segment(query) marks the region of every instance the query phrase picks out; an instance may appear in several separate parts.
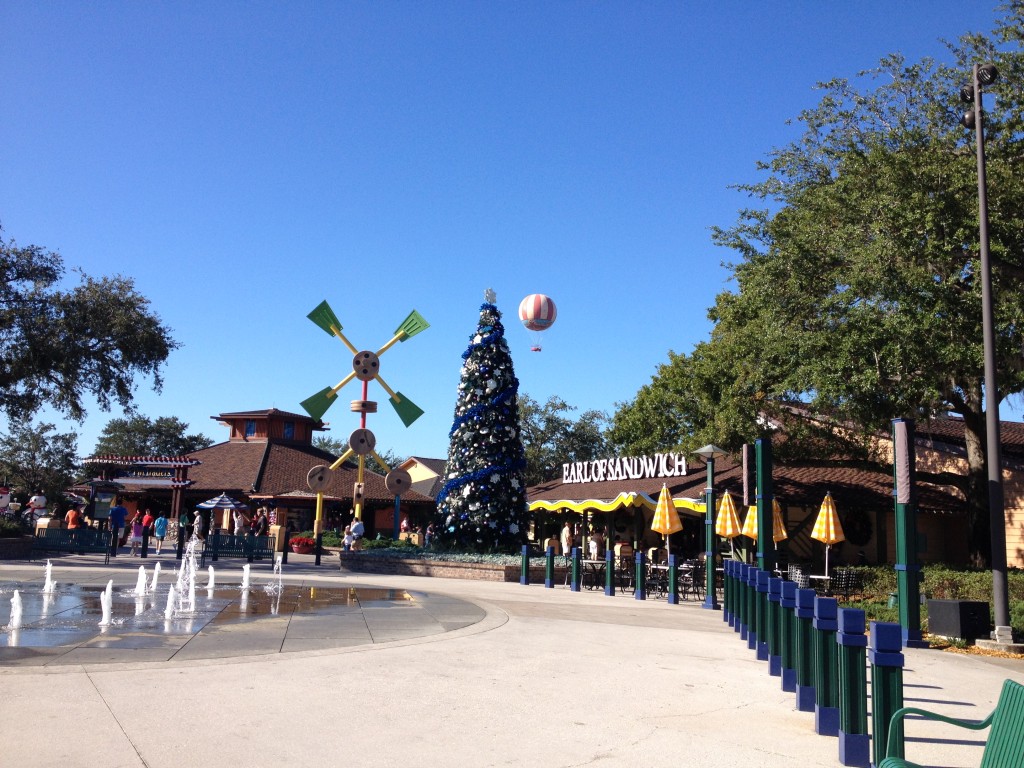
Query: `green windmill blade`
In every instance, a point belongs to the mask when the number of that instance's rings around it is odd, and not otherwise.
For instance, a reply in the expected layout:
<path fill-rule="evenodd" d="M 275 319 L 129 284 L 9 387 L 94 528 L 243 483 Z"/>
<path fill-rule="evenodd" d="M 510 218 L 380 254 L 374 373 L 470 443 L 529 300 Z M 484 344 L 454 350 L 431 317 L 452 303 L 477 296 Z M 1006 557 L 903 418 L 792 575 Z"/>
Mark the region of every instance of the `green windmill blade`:
<path fill-rule="evenodd" d="M 306 316 L 311 320 L 329 335 L 335 336 L 332 326 L 340 331 L 343 327 L 326 300 L 325 300 Z"/>
<path fill-rule="evenodd" d="M 407 398 L 400 391 L 388 399 L 390 403 L 406 427 L 408 427 L 425 412 Z"/>
<path fill-rule="evenodd" d="M 337 395 L 331 387 L 327 387 L 300 403 L 303 408 L 314 420 L 321 420 L 323 416 L 329 408 L 337 399 Z"/>
<path fill-rule="evenodd" d="M 395 335 L 404 334 L 401 339 L 402 342 L 430 327 L 428 322 L 414 309 L 402 322 L 395 331 Z"/>

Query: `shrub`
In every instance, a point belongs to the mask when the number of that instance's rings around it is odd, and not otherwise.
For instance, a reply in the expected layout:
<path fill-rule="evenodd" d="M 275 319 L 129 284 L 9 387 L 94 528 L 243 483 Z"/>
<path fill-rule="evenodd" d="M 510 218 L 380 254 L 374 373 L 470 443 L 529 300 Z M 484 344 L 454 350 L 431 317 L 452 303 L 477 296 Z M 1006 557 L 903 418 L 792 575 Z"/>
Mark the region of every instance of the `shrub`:
<path fill-rule="evenodd" d="M 23 536 L 24 532 L 21 526 L 15 521 L 4 519 L 0 519 L 0 538 L 17 538 Z"/>

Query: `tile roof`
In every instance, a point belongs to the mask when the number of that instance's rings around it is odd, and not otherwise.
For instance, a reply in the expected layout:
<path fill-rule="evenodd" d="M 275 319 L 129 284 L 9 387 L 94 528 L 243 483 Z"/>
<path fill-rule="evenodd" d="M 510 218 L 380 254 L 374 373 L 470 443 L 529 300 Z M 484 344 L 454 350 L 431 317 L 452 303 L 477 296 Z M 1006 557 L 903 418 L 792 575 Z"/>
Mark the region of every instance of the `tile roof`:
<path fill-rule="evenodd" d="M 221 420 L 229 418 L 235 418 L 252 417 L 267 418 L 273 416 L 279 417 L 287 419 L 300 420 L 317 423 L 319 421 L 311 418 L 308 414 L 301 414 L 284 411 L 274 408 L 268 409 L 259 409 L 234 412 L 222 413 L 216 416 L 209 417 L 216 420 Z"/>

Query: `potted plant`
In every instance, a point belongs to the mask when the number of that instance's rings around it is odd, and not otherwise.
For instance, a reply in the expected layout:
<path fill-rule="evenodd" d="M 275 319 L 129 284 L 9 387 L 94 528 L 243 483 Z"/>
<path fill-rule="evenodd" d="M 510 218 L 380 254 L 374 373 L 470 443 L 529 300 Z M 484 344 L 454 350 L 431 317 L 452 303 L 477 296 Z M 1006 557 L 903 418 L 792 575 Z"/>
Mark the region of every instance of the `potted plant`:
<path fill-rule="evenodd" d="M 293 552 L 300 554 L 309 554 L 313 552 L 316 545 L 315 539 L 303 536 L 297 536 L 289 539 L 289 542 Z"/>

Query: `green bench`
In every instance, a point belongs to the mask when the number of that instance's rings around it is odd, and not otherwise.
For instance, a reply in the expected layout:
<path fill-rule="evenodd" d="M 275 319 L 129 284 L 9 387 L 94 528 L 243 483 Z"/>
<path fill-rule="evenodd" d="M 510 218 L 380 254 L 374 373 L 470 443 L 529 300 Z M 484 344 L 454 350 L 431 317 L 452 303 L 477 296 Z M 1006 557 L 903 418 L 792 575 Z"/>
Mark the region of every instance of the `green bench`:
<path fill-rule="evenodd" d="M 104 553 L 104 564 L 109 564 L 110 548 L 110 532 L 87 528 L 66 529 L 58 528 L 46 528 L 37 530 L 33 540 L 30 558 L 38 552 L 63 552 L 75 554 L 96 553 Z"/>
<path fill-rule="evenodd" d="M 244 558 L 249 562 L 261 559 L 266 559 L 272 562 L 275 556 L 275 536 L 258 536 L 226 534 L 215 532 L 206 539 L 201 556 L 201 566 L 205 566 L 208 560 L 215 561 L 221 558 Z"/>
<path fill-rule="evenodd" d="M 886 756 L 877 768 L 921 768 L 916 764 L 902 758 L 903 748 L 902 719 L 908 713 L 973 730 L 979 730 L 991 726 L 980 764 L 981 768 L 1021 768 L 1024 764 L 1024 685 L 1007 679 L 1004 683 L 996 709 L 980 722 L 960 720 L 912 707 L 901 708 L 894 713 L 890 721 Z"/>

